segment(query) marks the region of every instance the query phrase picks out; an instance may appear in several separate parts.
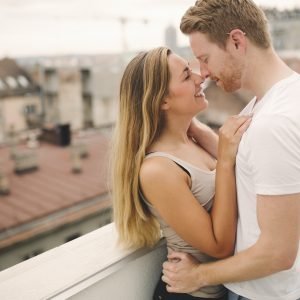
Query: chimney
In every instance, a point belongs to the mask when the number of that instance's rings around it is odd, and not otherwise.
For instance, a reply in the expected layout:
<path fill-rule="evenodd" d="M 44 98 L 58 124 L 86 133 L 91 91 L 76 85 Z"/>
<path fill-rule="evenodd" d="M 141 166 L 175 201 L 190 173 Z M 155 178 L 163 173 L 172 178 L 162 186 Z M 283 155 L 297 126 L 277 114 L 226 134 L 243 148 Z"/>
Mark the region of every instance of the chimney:
<path fill-rule="evenodd" d="M 29 148 L 34 149 L 39 147 L 39 142 L 37 138 L 37 136 L 34 132 L 30 132 L 32 133 L 29 133 L 28 137 L 27 146 Z"/>
<path fill-rule="evenodd" d="M 14 168 L 15 173 L 20 174 L 21 174 L 38 170 L 39 166 L 37 153 L 33 150 L 32 150 L 26 149 L 28 150 L 17 150 L 14 154 L 13 161 L 14 159 L 15 165 L 15 170 Z"/>
<path fill-rule="evenodd" d="M 9 186 L 9 182 L 7 177 L 4 172 L 0 169 L 0 196 L 4 196 L 9 194 L 10 192 Z"/>
<path fill-rule="evenodd" d="M 70 151 L 72 151 L 71 155 L 72 171 L 75 174 L 81 173 L 82 171 L 82 162 L 80 152 L 75 148 L 74 150 L 74 148 Z"/>

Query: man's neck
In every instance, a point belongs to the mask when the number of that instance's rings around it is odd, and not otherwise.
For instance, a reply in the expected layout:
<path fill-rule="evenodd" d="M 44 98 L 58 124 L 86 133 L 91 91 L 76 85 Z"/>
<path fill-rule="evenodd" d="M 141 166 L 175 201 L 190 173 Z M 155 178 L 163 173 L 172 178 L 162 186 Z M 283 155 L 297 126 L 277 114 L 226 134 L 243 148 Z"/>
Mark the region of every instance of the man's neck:
<path fill-rule="evenodd" d="M 262 50 L 255 48 L 251 48 L 248 54 L 248 64 L 246 67 L 246 71 L 243 78 L 243 87 L 249 90 L 256 95 L 258 101 L 262 98 L 269 89 L 278 82 L 285 78 L 289 77 L 293 72 L 279 57 L 272 48 L 266 50 Z"/>

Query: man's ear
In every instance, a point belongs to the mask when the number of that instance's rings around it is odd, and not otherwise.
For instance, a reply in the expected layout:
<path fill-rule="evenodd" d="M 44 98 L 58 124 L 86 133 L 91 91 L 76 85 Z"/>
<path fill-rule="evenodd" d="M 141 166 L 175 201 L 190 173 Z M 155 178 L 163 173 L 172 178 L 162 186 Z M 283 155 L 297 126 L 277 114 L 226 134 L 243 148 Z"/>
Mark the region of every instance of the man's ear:
<path fill-rule="evenodd" d="M 234 46 L 236 50 L 238 50 L 245 49 L 246 45 L 246 33 L 239 29 L 233 29 L 232 31 L 228 33 L 229 37 L 229 39 Z"/>

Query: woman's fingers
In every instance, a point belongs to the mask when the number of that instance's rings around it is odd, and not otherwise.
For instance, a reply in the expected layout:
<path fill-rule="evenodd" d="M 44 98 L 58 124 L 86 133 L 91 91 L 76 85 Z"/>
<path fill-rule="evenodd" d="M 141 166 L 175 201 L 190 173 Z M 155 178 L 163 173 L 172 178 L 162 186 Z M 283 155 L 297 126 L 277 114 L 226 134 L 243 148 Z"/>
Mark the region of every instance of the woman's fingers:
<path fill-rule="evenodd" d="M 234 135 L 244 124 L 250 120 L 251 120 L 251 116 L 239 116 L 235 115 L 228 118 L 228 119 L 220 129 L 221 133 L 228 135 Z"/>
<path fill-rule="evenodd" d="M 236 133 L 235 134 L 239 137 L 241 138 L 242 136 L 248 128 L 250 126 L 252 119 L 250 116 L 249 118 L 244 121 L 245 122 L 241 124 L 239 128 L 238 126 Z"/>
<path fill-rule="evenodd" d="M 228 118 L 228 119 L 220 129 L 219 132 L 219 141 L 218 154 L 218 158 L 235 164 L 235 157 L 237 152 L 238 146 L 242 136 L 250 125 L 253 116 L 232 116 Z"/>

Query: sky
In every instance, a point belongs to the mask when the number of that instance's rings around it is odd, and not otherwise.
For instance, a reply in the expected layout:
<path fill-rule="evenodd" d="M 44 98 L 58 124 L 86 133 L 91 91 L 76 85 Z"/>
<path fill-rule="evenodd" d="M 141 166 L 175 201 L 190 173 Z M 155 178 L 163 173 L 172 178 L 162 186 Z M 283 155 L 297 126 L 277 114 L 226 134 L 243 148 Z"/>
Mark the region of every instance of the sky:
<path fill-rule="evenodd" d="M 127 50 L 145 49 L 162 45 L 164 40 L 164 32 L 167 26 L 172 25 L 178 27 L 181 17 L 188 7 L 194 4 L 195 0 L 71 0 L 0 0 L 0 57 L 18 57 L 48 55 L 75 54 L 84 54 L 117 53 Z M 254 0 L 257 4 L 269 7 L 275 6 L 280 9 L 300 7 L 300 0 Z M 183 46 L 188 44 L 187 38 L 178 31 L 178 43 Z"/>

